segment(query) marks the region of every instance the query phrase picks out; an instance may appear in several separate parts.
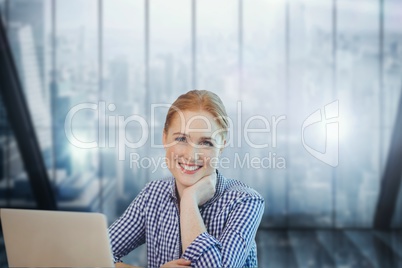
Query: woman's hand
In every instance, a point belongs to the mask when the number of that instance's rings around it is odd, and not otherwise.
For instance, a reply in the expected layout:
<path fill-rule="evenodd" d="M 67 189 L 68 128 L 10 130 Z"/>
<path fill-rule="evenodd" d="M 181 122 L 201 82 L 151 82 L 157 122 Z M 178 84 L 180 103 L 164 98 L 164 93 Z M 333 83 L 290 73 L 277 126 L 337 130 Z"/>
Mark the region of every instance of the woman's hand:
<path fill-rule="evenodd" d="M 211 174 L 206 176 L 205 176 L 193 185 L 183 190 L 183 194 L 182 199 L 189 200 L 194 200 L 198 206 L 201 206 L 214 196 L 216 189 L 216 174 L 215 172 Z"/>
<path fill-rule="evenodd" d="M 183 259 L 177 259 L 179 260 L 175 260 L 168 262 L 161 266 L 162 267 L 187 267 L 191 265 L 191 261 Z"/>
<path fill-rule="evenodd" d="M 139 268 L 139 266 L 134 266 L 126 264 L 122 262 L 119 262 L 115 264 L 115 267 L 118 268 Z"/>

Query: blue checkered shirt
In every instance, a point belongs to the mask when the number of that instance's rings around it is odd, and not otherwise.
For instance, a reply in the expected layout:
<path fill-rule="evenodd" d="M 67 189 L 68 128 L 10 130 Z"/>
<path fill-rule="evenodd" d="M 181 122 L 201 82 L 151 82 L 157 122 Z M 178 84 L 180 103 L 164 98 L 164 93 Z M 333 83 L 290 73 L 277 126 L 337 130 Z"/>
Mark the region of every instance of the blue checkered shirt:
<path fill-rule="evenodd" d="M 191 261 L 191 266 L 196 267 L 257 267 L 257 250 L 255 240 L 255 235 L 264 210 L 264 200 L 256 191 L 239 181 L 232 179 L 227 179 L 217 172 L 216 194 L 212 198 L 199 208 L 207 231 L 201 234 L 182 253 L 178 200 L 174 178 L 149 182 L 146 186 L 133 201 L 121 217 L 112 224 L 109 228 L 112 250 L 115 262 L 120 262 L 121 258 L 137 247 L 146 242 L 147 246 L 148 262 L 148 267 L 159 267 L 165 263 L 176 259 L 183 258 Z"/>

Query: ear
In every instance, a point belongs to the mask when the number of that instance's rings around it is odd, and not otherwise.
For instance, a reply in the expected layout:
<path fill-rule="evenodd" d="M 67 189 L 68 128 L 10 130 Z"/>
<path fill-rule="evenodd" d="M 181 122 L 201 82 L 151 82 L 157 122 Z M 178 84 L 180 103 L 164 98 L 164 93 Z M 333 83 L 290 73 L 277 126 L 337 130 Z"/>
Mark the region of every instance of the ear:
<path fill-rule="evenodd" d="M 226 145 L 226 140 L 223 140 L 223 145 L 220 149 L 219 152 L 219 157 L 221 155 Z"/>

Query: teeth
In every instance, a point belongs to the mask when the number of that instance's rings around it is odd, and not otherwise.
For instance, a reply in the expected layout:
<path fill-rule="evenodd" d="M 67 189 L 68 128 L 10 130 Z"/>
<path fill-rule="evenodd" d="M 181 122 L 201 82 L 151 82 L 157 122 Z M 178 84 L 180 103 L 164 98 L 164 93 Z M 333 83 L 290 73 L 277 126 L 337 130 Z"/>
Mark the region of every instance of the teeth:
<path fill-rule="evenodd" d="M 179 165 L 184 169 L 189 171 L 193 171 L 199 168 L 199 166 L 190 166 L 182 164 Z"/>

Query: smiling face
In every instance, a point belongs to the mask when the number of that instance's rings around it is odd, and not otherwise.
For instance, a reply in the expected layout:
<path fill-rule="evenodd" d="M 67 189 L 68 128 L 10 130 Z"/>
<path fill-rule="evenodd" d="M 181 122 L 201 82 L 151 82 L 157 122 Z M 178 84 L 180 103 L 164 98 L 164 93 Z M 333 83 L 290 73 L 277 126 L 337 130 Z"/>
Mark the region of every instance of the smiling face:
<path fill-rule="evenodd" d="M 205 111 L 192 111 L 186 110 L 177 112 L 174 116 L 167 131 L 164 131 L 163 138 L 163 143 L 165 147 L 167 163 L 169 169 L 176 180 L 176 183 L 179 193 L 184 189 L 194 184 L 202 178 L 215 172 L 217 160 L 224 146 L 225 142 L 221 134 L 222 129 L 216 122 L 211 114 Z"/>

